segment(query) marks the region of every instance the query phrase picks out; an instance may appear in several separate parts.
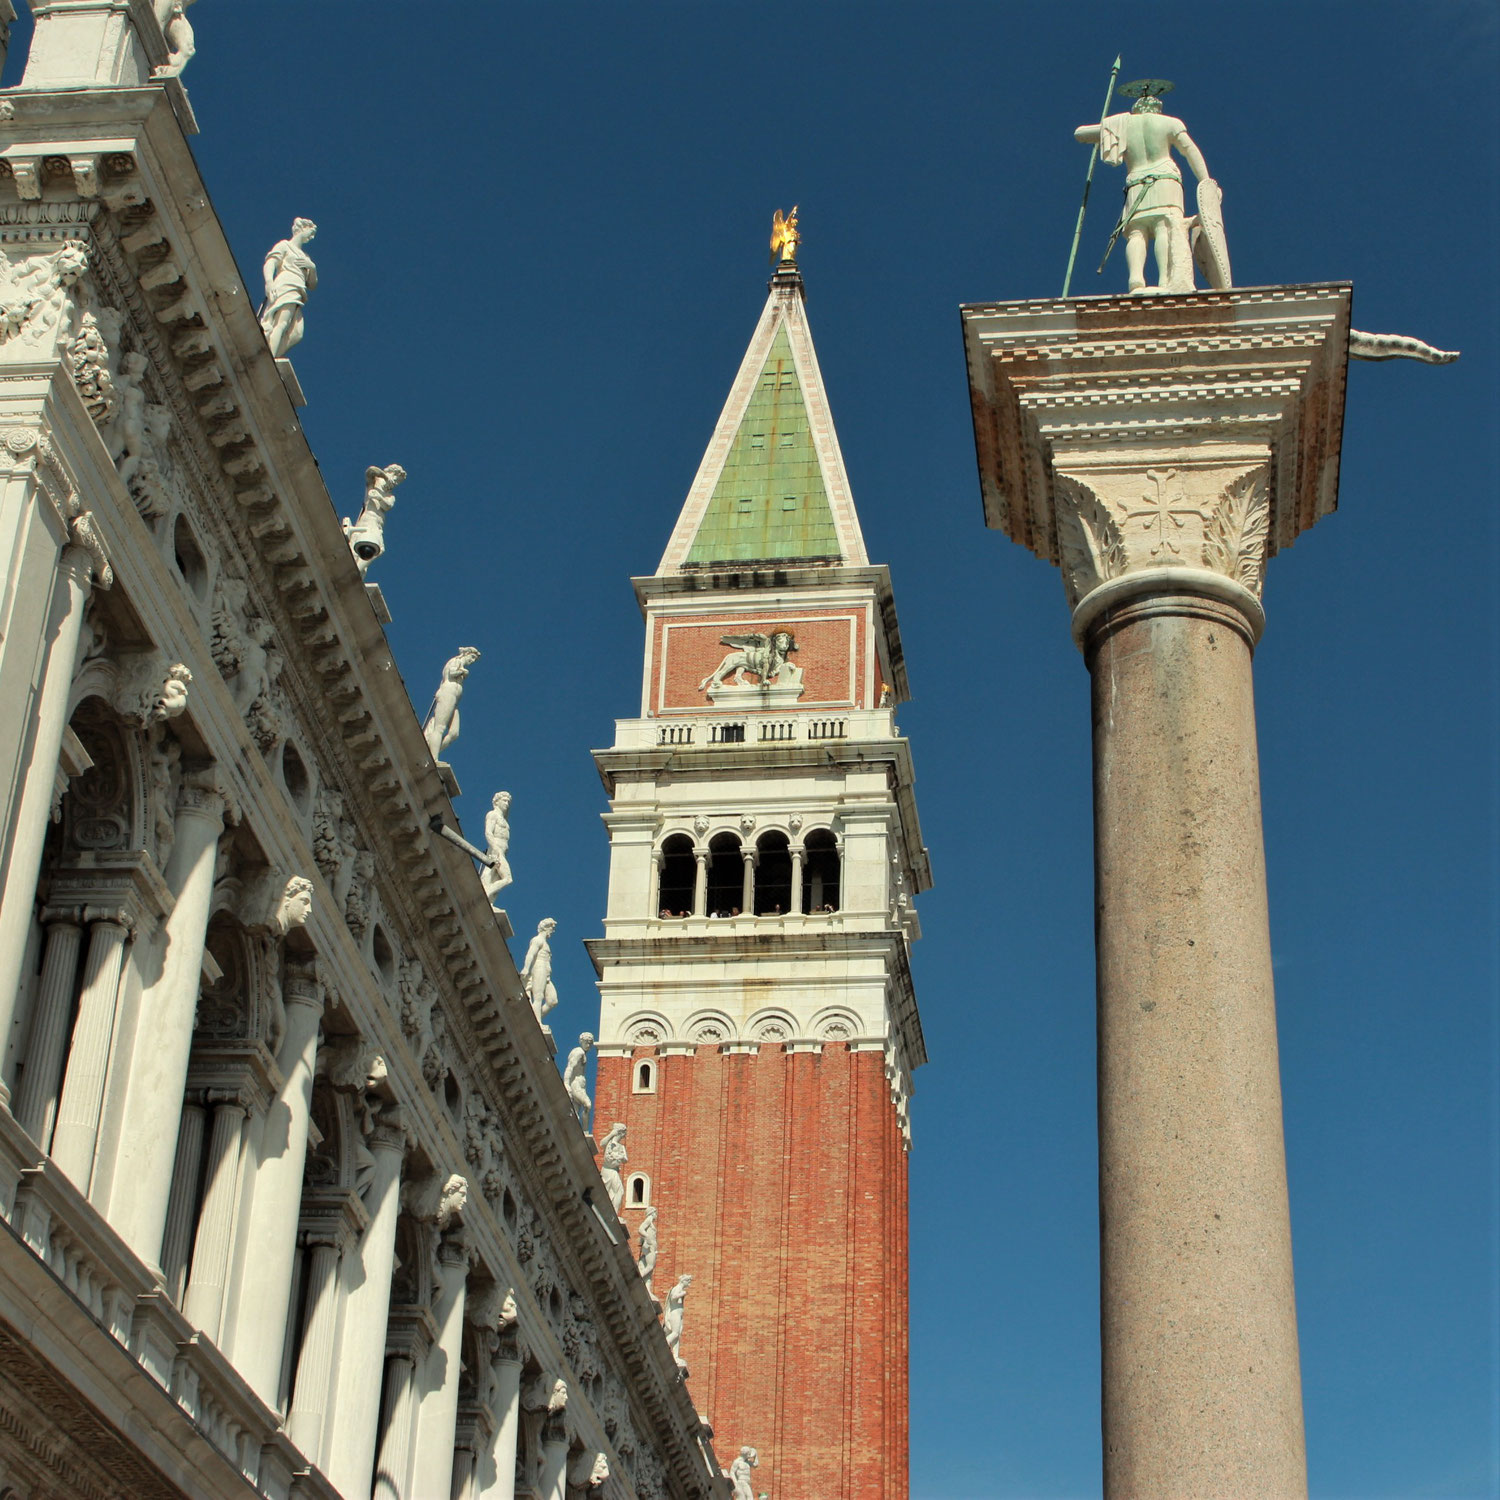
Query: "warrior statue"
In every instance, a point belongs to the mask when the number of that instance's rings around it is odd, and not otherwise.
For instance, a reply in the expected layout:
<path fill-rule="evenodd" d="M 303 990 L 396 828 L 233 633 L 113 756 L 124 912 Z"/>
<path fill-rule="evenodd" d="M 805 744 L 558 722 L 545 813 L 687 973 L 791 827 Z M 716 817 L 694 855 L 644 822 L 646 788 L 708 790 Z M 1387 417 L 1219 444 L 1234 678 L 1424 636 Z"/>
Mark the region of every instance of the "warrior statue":
<path fill-rule="evenodd" d="M 798 649 L 792 632 L 783 628 L 769 632 L 722 636 L 720 643 L 732 647 L 715 670 L 700 682 L 698 691 L 710 691 L 727 685 L 743 686 L 746 671 L 756 674 L 762 687 L 776 685 L 801 687 L 802 671 L 788 660 Z"/>
<path fill-rule="evenodd" d="M 1193 292 L 1193 260 L 1197 256 L 1212 287 L 1223 290 L 1231 286 L 1229 261 L 1223 233 L 1220 191 L 1182 120 L 1162 113 L 1161 96 L 1173 87 L 1164 80 L 1146 79 L 1121 86 L 1120 93 L 1136 96 L 1131 112 L 1108 116 L 1098 123 L 1079 127 L 1074 133 L 1079 142 L 1096 143 L 1105 164 L 1127 166 L 1124 206 L 1110 245 L 1121 235 L 1125 236 L 1129 291 L 1133 294 Z M 1197 215 L 1190 221 L 1185 215 L 1181 173 L 1171 156 L 1175 147 L 1197 178 Z M 1154 249 L 1159 285 L 1146 286 L 1147 241 Z"/>

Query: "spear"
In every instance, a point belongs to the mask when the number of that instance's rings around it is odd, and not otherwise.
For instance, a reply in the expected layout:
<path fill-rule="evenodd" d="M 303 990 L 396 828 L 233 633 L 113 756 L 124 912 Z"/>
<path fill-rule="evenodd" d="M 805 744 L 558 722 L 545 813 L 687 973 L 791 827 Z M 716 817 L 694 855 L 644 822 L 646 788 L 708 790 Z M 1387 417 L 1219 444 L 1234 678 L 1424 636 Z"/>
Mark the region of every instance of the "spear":
<path fill-rule="evenodd" d="M 1062 294 L 1063 299 L 1068 296 L 1077 251 L 1080 240 L 1093 175 L 1099 152 L 1099 146 L 1097 140 L 1092 149 L 1081 203 L 1073 237 Z M 1110 74 L 1105 103 L 1101 116 L 1101 124 L 1108 116 L 1117 77 L 1121 67 L 1121 57 L 1117 55 Z"/>

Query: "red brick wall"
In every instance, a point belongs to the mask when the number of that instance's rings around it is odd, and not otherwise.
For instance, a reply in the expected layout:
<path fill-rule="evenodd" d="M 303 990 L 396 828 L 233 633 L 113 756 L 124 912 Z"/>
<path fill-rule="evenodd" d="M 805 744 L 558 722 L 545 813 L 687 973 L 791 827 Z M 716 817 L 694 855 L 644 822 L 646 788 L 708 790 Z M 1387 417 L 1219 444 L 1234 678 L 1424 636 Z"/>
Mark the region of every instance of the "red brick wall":
<path fill-rule="evenodd" d="M 844 1044 L 828 1043 L 822 1053 L 786 1055 L 778 1045 L 763 1045 L 757 1055 L 726 1055 L 706 1045 L 693 1056 L 656 1057 L 657 1093 L 633 1094 L 631 1059 L 603 1057 L 598 1064 L 596 1134 L 618 1119 L 628 1125 L 629 1170 L 649 1173 L 658 1219 L 660 1254 L 652 1284 L 659 1300 L 683 1270 L 695 1275 L 687 1301 L 682 1352 L 691 1369 L 689 1392 L 715 1429 L 715 1447 L 725 1463 L 745 1442 L 759 1448 L 758 1485 L 777 1500 L 906 1500 L 908 1493 L 908 1399 L 907 1163 L 879 1052 L 850 1053 Z M 634 1246 L 642 1211 L 625 1210 Z"/>
<path fill-rule="evenodd" d="M 804 672 L 804 691 L 797 707 L 821 704 L 864 707 L 866 664 L 866 613 L 860 608 L 834 612 L 788 610 L 778 614 L 741 616 L 718 614 L 655 620 L 651 644 L 652 678 L 649 711 L 692 709 L 714 711 L 708 695 L 698 687 L 732 649 L 721 642 L 724 635 L 769 632 L 783 625 L 794 632 L 798 648 L 792 660 Z"/>

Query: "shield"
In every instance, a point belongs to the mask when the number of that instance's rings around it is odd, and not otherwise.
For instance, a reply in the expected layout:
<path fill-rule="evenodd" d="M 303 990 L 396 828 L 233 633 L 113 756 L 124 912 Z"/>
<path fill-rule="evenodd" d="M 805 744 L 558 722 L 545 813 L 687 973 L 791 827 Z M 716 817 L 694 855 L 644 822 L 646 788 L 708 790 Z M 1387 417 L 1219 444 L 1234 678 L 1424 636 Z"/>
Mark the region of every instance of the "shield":
<path fill-rule="evenodd" d="M 1211 288 L 1225 291 L 1233 286 L 1222 214 L 1222 191 L 1215 180 L 1206 178 L 1198 182 L 1196 194 L 1197 211 L 1191 233 L 1193 257 Z"/>

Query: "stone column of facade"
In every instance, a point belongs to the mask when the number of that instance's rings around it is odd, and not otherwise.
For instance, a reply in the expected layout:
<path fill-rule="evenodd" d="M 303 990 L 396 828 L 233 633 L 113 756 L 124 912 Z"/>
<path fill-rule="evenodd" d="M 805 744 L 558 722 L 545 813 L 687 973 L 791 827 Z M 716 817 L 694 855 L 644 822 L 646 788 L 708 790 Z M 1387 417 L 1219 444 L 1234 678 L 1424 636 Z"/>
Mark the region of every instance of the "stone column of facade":
<path fill-rule="evenodd" d="M 160 974 L 141 997 L 118 1155 L 107 1217 L 141 1259 L 155 1264 L 160 1252 L 173 1170 L 176 1137 L 187 1070 L 214 879 L 218 843 L 224 824 L 224 801 L 209 772 L 186 775 L 178 803 L 175 840 L 164 877 L 176 901 L 165 928 L 165 947 Z"/>
<path fill-rule="evenodd" d="M 289 970 L 283 988 L 287 1028 L 276 1060 L 284 1080 L 262 1123 L 247 1233 L 249 1238 L 238 1303 L 248 1312 L 236 1322 L 233 1356 L 238 1369 L 265 1403 L 274 1407 L 279 1393 L 305 1166 L 314 1072 L 325 995 L 314 974 Z"/>
<path fill-rule="evenodd" d="M 180 1304 L 184 1295 L 189 1257 L 193 1236 L 197 1186 L 201 1167 L 207 1113 L 200 1096 L 183 1104 L 179 1125 L 166 1226 L 162 1246 L 161 1262 L 166 1290 L 175 1302 Z"/>
<path fill-rule="evenodd" d="M 25 784 L 17 799 L 3 894 L 0 900 L 0 1050 L 7 1044 L 14 1024 L 19 985 L 54 792 L 55 773 L 60 757 L 87 596 L 95 568 L 94 560 L 84 547 L 70 544 L 61 552 L 57 589 L 44 636 L 52 642 L 35 708 L 36 723 Z M 0 1079 L 0 1101 L 9 1105 L 9 1089 Z"/>
<path fill-rule="evenodd" d="M 223 1308 L 236 1211 L 240 1196 L 240 1167 L 247 1103 L 240 1094 L 210 1091 L 205 1100 L 212 1112 L 203 1198 L 198 1220 L 186 1292 L 182 1304 L 185 1317 L 217 1343 Z"/>
<path fill-rule="evenodd" d="M 417 1372 L 425 1363 L 432 1344 L 431 1320 L 424 1309 L 409 1309 L 387 1326 L 390 1352 L 386 1362 L 379 1451 L 375 1466 L 372 1500 L 422 1500 L 423 1493 L 412 1486 L 412 1466 L 415 1432 L 421 1395 Z"/>
<path fill-rule="evenodd" d="M 567 1461 L 569 1442 L 565 1421 L 559 1413 L 548 1418 L 542 1430 L 542 1456 L 539 1489 L 540 1500 L 566 1500 Z"/>
<path fill-rule="evenodd" d="M 44 914 L 45 949 L 25 1061 L 14 1104 L 16 1122 L 44 1149 L 50 1144 L 61 1072 L 76 983 L 82 928 L 79 910 L 52 910 Z"/>
<path fill-rule="evenodd" d="M 987 521 L 1060 565 L 1092 683 L 1094 725 L 1104 1479 L 1110 1500 L 1151 1496 L 1287 1500 L 1307 1491 L 1250 658 L 1264 621 L 1259 597 L 1265 559 L 1335 505 L 1348 308 L 1346 287 L 1297 287 L 1185 297 L 1004 305 L 964 310 Z"/>
<path fill-rule="evenodd" d="M 696 868 L 692 911 L 694 916 L 701 917 L 706 915 L 707 870 L 708 862 L 708 851 L 699 848 L 695 853 Z"/>
<path fill-rule="evenodd" d="M 83 1193 L 89 1192 L 125 956 L 125 947 L 132 930 L 130 914 L 121 910 L 85 913 L 90 919 L 90 936 L 80 999 L 71 1041 L 52 1144 L 53 1159 Z"/>
<path fill-rule="evenodd" d="M 352 1191 L 330 1190 L 307 1193 L 303 1213 L 307 1286 L 304 1331 L 298 1356 L 287 1426 L 288 1435 L 313 1464 L 323 1468 L 328 1444 L 325 1423 L 335 1378 L 335 1358 L 342 1297 L 340 1262 L 368 1222 L 362 1205 Z"/>
<path fill-rule="evenodd" d="M 432 1312 L 437 1331 L 433 1349 L 428 1356 L 413 1470 L 413 1496 L 449 1496 L 451 1487 L 462 1353 L 467 1276 L 471 1257 L 466 1238 L 460 1229 L 444 1235 L 438 1247 L 436 1284 Z"/>
<path fill-rule="evenodd" d="M 381 1395 L 400 1197 L 401 1173 L 407 1137 L 400 1109 L 389 1109 L 379 1119 L 367 1142 L 376 1163 L 365 1199 L 370 1218 L 358 1245 L 358 1279 L 348 1294 L 340 1360 L 340 1392 L 328 1445 L 327 1473 L 337 1489 L 347 1496 L 367 1494 L 381 1425 Z"/>
<path fill-rule="evenodd" d="M 754 847 L 747 843 L 742 849 L 743 868 L 742 887 L 741 912 L 747 915 L 753 914 L 755 906 L 754 886 L 755 882 L 756 854 Z"/>
<path fill-rule="evenodd" d="M 790 845 L 791 867 L 791 898 L 788 911 L 793 914 L 801 914 L 803 910 L 803 872 L 805 847 L 801 842 Z"/>
<path fill-rule="evenodd" d="M 480 1457 L 490 1450 L 492 1439 L 492 1423 L 489 1413 L 474 1404 L 459 1410 L 455 1432 L 450 1500 L 480 1500 Z"/>
<path fill-rule="evenodd" d="M 515 1467 L 521 1415 L 520 1393 L 522 1366 L 514 1327 L 501 1333 L 501 1346 L 491 1365 L 493 1381 L 492 1408 L 495 1424 L 489 1464 L 481 1463 L 479 1473 L 481 1482 L 477 1500 L 513 1500 Z"/>

